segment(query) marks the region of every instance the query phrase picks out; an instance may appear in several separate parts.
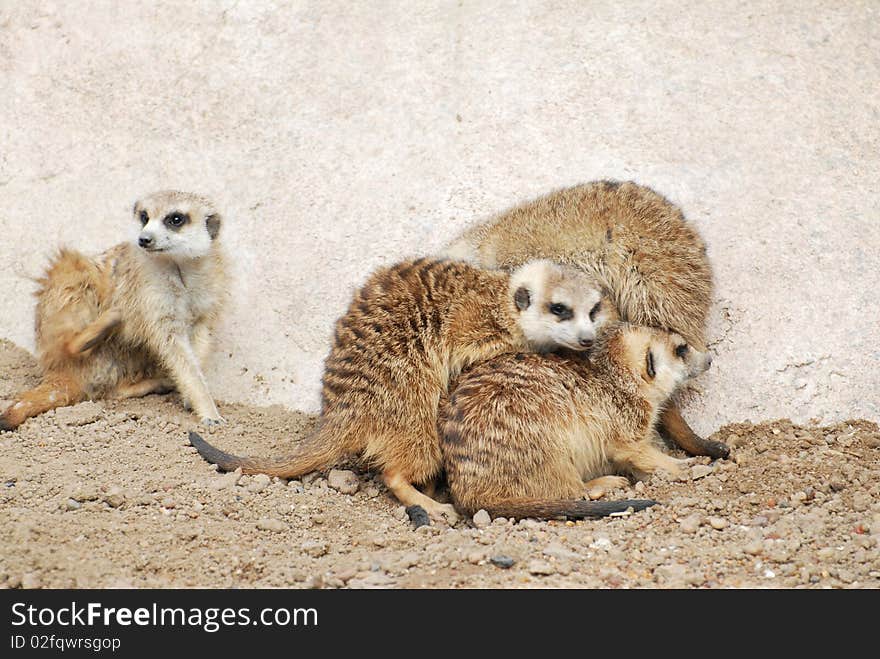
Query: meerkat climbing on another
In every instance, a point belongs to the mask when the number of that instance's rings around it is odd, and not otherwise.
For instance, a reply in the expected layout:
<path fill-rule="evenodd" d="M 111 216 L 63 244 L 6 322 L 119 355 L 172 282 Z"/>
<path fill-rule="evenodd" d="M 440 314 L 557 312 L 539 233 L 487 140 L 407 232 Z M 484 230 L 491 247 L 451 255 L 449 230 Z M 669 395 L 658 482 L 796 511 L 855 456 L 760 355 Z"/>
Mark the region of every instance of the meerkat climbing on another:
<path fill-rule="evenodd" d="M 680 335 L 662 330 L 611 322 L 601 331 L 588 360 L 576 356 L 524 354 L 506 355 L 480 363 L 462 375 L 441 404 L 439 424 L 444 467 L 455 506 L 468 515 L 482 508 L 494 516 L 519 518 L 596 517 L 633 507 L 636 511 L 654 502 L 635 500 L 596 502 L 582 500 L 583 494 L 595 484 L 610 488 L 628 483 L 621 473 L 644 477 L 659 469 L 676 476 L 690 460 L 678 460 L 666 454 L 655 445 L 655 421 L 679 384 L 705 371 L 711 362 L 710 356 L 688 345 Z"/>
<path fill-rule="evenodd" d="M 457 518 L 453 506 L 437 503 L 414 485 L 431 485 L 441 470 L 440 441 L 437 432 L 438 405 L 451 380 L 471 364 L 506 353 L 560 347 L 584 351 L 595 341 L 596 325 L 605 321 L 610 305 L 602 306 L 600 290 L 586 273 L 542 260 L 528 262 L 509 273 L 483 270 L 462 262 L 418 259 L 377 270 L 355 295 L 346 314 L 337 321 L 333 346 L 326 360 L 322 386 L 322 412 L 316 431 L 296 446 L 290 455 L 277 459 L 233 457 L 208 444 L 196 433 L 190 433 L 190 440 L 204 458 L 226 470 L 241 468 L 246 473 L 263 473 L 288 479 L 332 466 L 348 454 L 358 454 L 371 466 L 380 470 L 389 489 L 405 506 L 419 504 L 433 517 Z"/>
<path fill-rule="evenodd" d="M 608 292 L 622 319 L 636 324 L 661 328 L 680 333 L 695 349 L 706 350 L 705 332 L 712 294 L 712 274 L 704 242 L 696 230 L 688 223 L 680 209 L 651 189 L 632 182 L 596 181 L 558 190 L 505 211 L 468 230 L 445 249 L 444 256 L 463 259 L 483 267 L 511 269 L 530 259 L 545 258 L 579 267 L 596 278 Z M 727 457 L 729 450 L 725 444 L 698 437 L 682 417 L 676 404 L 672 402 L 661 415 L 660 427 L 673 441 L 692 455 L 708 455 L 714 458 Z"/>
<path fill-rule="evenodd" d="M 51 409 L 89 399 L 139 396 L 176 388 L 205 425 L 223 421 L 209 392 L 202 368 L 212 349 L 212 331 L 227 295 L 227 269 L 219 238 L 221 216 L 207 199 L 187 192 L 163 191 L 146 196 L 134 205 L 133 215 L 140 228 L 136 242 L 118 244 L 94 259 L 73 250 L 61 249 L 38 284 L 35 326 L 37 353 L 43 375 L 41 385 L 18 396 L 13 404 L 0 416 L 0 429 L 14 429 L 27 419 Z"/>

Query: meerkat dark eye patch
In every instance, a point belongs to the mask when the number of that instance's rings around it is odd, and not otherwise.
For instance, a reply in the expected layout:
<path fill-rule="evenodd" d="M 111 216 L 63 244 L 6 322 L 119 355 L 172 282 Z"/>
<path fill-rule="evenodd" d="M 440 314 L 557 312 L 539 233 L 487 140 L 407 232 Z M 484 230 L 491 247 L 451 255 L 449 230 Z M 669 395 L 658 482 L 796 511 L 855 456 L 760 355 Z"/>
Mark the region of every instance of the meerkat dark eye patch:
<path fill-rule="evenodd" d="M 142 210 L 139 214 L 139 221 L 140 221 L 142 225 L 146 225 L 148 223 L 149 219 L 148 213 L 144 210 Z"/>
<path fill-rule="evenodd" d="M 601 307 L 601 299 L 600 301 L 596 303 L 590 311 L 589 313 L 589 317 L 591 321 L 594 321 L 596 315 L 599 311 Z"/>
<path fill-rule="evenodd" d="M 656 375 L 653 352 L 649 349 L 646 356 L 646 371 L 649 378 L 653 379 Z"/>
<path fill-rule="evenodd" d="M 182 227 L 191 220 L 187 214 L 175 211 L 166 215 L 163 221 L 166 226 L 172 229 L 178 229 Z"/>
<path fill-rule="evenodd" d="M 548 308 L 551 314 L 557 316 L 560 321 L 569 320 L 573 318 L 574 314 L 571 308 L 564 304 L 558 303 L 551 303 Z"/>
<path fill-rule="evenodd" d="M 529 307 L 531 302 L 530 299 L 530 293 L 528 289 L 524 287 L 519 287 L 514 294 L 514 300 L 517 308 L 521 311 L 523 311 Z"/>
<path fill-rule="evenodd" d="M 206 219 L 206 228 L 210 238 L 213 240 L 218 236 L 221 223 L 221 216 L 215 212 L 214 214 L 208 215 Z"/>
<path fill-rule="evenodd" d="M 675 348 L 675 353 L 678 358 L 684 359 L 687 354 L 689 349 L 687 344 L 681 344 Z"/>

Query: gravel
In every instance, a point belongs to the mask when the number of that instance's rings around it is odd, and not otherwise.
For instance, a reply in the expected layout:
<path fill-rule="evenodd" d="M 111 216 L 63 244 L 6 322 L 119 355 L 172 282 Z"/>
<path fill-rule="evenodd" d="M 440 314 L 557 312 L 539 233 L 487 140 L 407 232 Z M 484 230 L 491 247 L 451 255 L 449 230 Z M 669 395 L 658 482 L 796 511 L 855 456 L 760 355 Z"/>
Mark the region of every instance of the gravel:
<path fill-rule="evenodd" d="M 612 496 L 655 499 L 661 504 L 625 517 L 574 522 L 494 519 L 481 513 L 450 528 L 441 523 L 418 526 L 375 476 L 355 463 L 338 465 L 338 474 L 315 474 L 286 482 L 238 473 L 223 474 L 200 459 L 185 439 L 194 422 L 174 394 L 131 400 L 81 404 L 30 420 L 14 433 L 0 433 L 0 520 L 0 586 L 12 588 L 203 587 L 222 588 L 880 588 L 880 429 L 873 423 L 857 419 L 829 426 L 801 426 L 782 420 L 759 424 L 738 423 L 719 428 L 712 438 L 732 445 L 731 459 L 711 462 L 704 458 L 690 467 L 691 478 L 673 481 L 656 477 L 613 492 Z M 315 418 L 281 408 L 223 404 L 218 405 L 228 422 L 208 433 L 212 442 L 233 453 L 278 455 L 313 429 Z M 36 365 L 26 353 L 0 342 L 0 406 L 36 376 Z M 353 477 L 359 488 L 347 495 Z"/>

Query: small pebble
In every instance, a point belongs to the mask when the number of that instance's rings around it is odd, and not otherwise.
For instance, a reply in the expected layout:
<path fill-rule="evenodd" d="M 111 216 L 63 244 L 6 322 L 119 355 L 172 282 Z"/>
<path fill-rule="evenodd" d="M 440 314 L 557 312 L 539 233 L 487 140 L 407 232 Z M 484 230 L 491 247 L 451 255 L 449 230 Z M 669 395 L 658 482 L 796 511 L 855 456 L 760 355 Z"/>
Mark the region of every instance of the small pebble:
<path fill-rule="evenodd" d="M 529 562 L 528 567 L 527 568 L 530 574 L 542 576 L 551 575 L 555 573 L 556 569 L 547 561 L 536 559 Z"/>
<path fill-rule="evenodd" d="M 359 480 L 356 474 L 349 470 L 344 470 L 332 469 L 329 474 L 327 479 L 329 487 L 344 494 L 351 495 L 355 494 L 358 490 L 360 485 Z"/>
<path fill-rule="evenodd" d="M 325 555 L 329 552 L 329 547 L 326 543 L 319 541 L 306 541 L 301 544 L 300 549 L 305 553 L 312 557 L 317 558 Z"/>
<path fill-rule="evenodd" d="M 476 527 L 480 529 L 484 528 L 490 525 L 491 521 L 491 517 L 487 511 L 481 508 L 473 517 L 473 522 Z"/>
<path fill-rule="evenodd" d="M 264 490 L 271 484 L 271 478 L 265 474 L 258 474 L 253 477 L 252 481 L 248 484 L 246 489 L 251 492 L 256 493 L 262 492 Z"/>
<path fill-rule="evenodd" d="M 744 553 L 751 555 L 760 555 L 763 551 L 763 544 L 760 540 L 756 540 L 745 545 L 743 548 Z"/>
<path fill-rule="evenodd" d="M 279 520 L 271 518 L 262 518 L 255 523 L 258 529 L 276 532 L 284 532 L 289 527 L 283 522 Z"/>
<path fill-rule="evenodd" d="M 693 480 L 696 480 L 707 476 L 713 472 L 713 468 L 707 465 L 698 464 L 691 467 L 691 476 Z"/>
<path fill-rule="evenodd" d="M 729 526 L 729 523 L 726 519 L 712 516 L 707 519 L 709 524 L 713 529 L 717 530 L 721 530 Z"/>
<path fill-rule="evenodd" d="M 32 572 L 24 574 L 21 579 L 21 588 L 26 589 L 37 589 L 41 587 L 41 582 L 38 575 Z"/>
<path fill-rule="evenodd" d="M 515 564 L 515 560 L 507 555 L 495 555 L 490 558 L 490 562 L 494 565 L 500 568 L 504 569 L 508 569 Z"/>
<path fill-rule="evenodd" d="M 680 521 L 680 527 L 683 532 L 691 534 L 696 533 L 702 522 L 701 516 L 696 513 L 685 518 Z"/>

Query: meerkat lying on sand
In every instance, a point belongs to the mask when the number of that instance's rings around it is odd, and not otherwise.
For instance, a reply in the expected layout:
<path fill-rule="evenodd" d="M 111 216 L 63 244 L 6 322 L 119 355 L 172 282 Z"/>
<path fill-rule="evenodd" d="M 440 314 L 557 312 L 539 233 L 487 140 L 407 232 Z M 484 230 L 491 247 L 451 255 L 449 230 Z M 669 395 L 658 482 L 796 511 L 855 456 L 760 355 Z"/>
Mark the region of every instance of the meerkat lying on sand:
<path fill-rule="evenodd" d="M 621 323 L 610 323 L 602 329 L 588 360 L 578 356 L 525 354 L 505 355 L 481 363 L 462 374 L 441 406 L 439 422 L 443 462 L 456 509 L 468 515 L 485 508 L 491 515 L 518 518 L 595 517 L 630 508 L 638 510 L 654 502 L 634 500 L 602 502 L 583 501 L 581 496 L 592 486 L 616 487 L 627 484 L 627 478 L 608 474 L 625 473 L 643 477 L 659 469 L 676 476 L 689 460 L 678 460 L 657 449 L 655 422 L 679 384 L 705 371 L 711 362 L 710 356 L 689 346 L 679 334 Z"/>
<path fill-rule="evenodd" d="M 356 294 L 346 314 L 337 321 L 333 347 L 324 364 L 321 417 L 316 432 L 299 443 L 290 455 L 278 459 L 233 457 L 208 444 L 196 433 L 190 433 L 190 440 L 204 458 L 226 470 L 241 468 L 246 473 L 263 473 L 288 479 L 332 466 L 348 454 L 358 454 L 381 472 L 388 487 L 404 505 L 420 505 L 435 519 L 443 515 L 454 522 L 456 514 L 452 505 L 440 504 L 413 486 L 432 484 L 441 469 L 440 441 L 437 432 L 438 405 L 450 382 L 467 366 L 505 353 L 560 347 L 578 350 L 589 349 L 595 338 L 595 325 L 604 321 L 600 292 L 591 278 L 576 268 L 566 268 L 544 260 L 528 262 L 509 273 L 483 270 L 462 262 L 420 259 L 377 270 Z"/>
<path fill-rule="evenodd" d="M 511 269 L 530 259 L 546 258 L 576 266 L 593 275 L 608 292 L 622 319 L 640 325 L 658 327 L 679 333 L 697 350 L 706 350 L 706 324 L 712 298 L 712 274 L 704 242 L 694 227 L 687 222 L 680 209 L 651 189 L 633 182 L 597 181 L 559 190 L 512 208 L 470 229 L 446 248 L 443 255 L 466 260 L 482 267 Z M 672 440 L 692 455 L 707 455 L 714 458 L 727 457 L 730 449 L 721 442 L 705 440 L 694 433 L 682 417 L 674 400 L 661 414 L 660 428 Z"/>
<path fill-rule="evenodd" d="M 176 387 L 205 425 L 223 421 L 209 392 L 202 367 L 212 350 L 212 328 L 218 319 L 227 291 L 226 264 L 219 240 L 221 216 L 208 200 L 186 192 L 162 191 L 138 200 L 132 212 L 141 229 L 136 243 L 121 243 L 94 259 L 69 249 L 61 249 L 38 284 L 36 312 L 36 346 L 43 377 L 39 386 L 21 394 L 0 418 L 0 429 L 14 429 L 29 417 L 86 399 L 140 396 Z"/>

